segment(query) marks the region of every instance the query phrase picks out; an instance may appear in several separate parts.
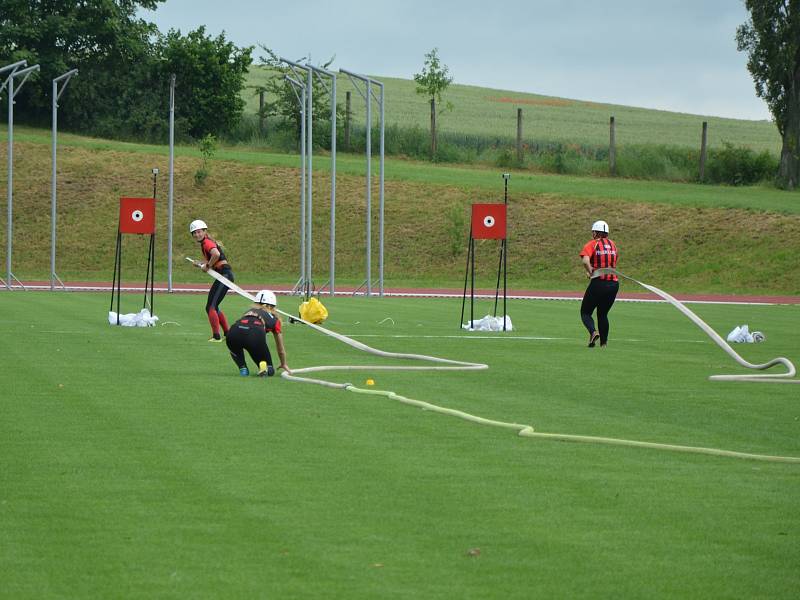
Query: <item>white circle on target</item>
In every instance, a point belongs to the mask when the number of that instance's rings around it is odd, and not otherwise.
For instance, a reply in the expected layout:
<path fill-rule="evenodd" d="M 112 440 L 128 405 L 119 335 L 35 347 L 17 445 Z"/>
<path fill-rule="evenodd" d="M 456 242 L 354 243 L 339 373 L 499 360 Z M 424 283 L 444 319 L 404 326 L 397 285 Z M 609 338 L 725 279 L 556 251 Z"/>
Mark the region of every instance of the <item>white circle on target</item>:
<path fill-rule="evenodd" d="M 143 220 L 144 216 L 143 212 L 140 210 L 134 210 L 131 216 L 132 216 L 133 221 L 137 222 L 141 222 Z"/>
<path fill-rule="evenodd" d="M 485 227 L 493 227 L 495 223 L 495 219 L 493 216 L 489 215 L 484 218 L 483 223 Z"/>

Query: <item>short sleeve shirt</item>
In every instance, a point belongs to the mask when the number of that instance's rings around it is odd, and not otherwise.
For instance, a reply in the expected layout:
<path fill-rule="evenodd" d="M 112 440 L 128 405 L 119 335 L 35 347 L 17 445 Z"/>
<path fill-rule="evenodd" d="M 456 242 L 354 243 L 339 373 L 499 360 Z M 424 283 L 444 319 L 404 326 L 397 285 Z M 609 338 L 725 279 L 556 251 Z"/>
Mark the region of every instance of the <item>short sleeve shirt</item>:
<path fill-rule="evenodd" d="M 593 269 L 604 268 L 616 268 L 618 257 L 618 250 L 613 240 L 606 238 L 599 238 L 591 240 L 585 244 L 578 256 L 588 256 Z M 608 281 L 618 281 L 617 275 L 602 275 L 598 278 Z"/>
<path fill-rule="evenodd" d="M 222 266 L 218 264 L 223 261 L 227 261 L 224 251 L 218 243 L 210 237 L 205 237 L 201 243 L 201 248 L 206 261 L 210 260 L 211 256 L 211 251 L 215 248 L 219 251 L 220 257 L 214 265 L 214 270 L 221 272 Z"/>
<path fill-rule="evenodd" d="M 279 318 L 266 310 L 255 308 L 250 310 L 247 314 L 251 314 L 257 317 L 264 325 L 266 331 L 273 331 L 276 333 L 281 333 L 281 322 Z"/>

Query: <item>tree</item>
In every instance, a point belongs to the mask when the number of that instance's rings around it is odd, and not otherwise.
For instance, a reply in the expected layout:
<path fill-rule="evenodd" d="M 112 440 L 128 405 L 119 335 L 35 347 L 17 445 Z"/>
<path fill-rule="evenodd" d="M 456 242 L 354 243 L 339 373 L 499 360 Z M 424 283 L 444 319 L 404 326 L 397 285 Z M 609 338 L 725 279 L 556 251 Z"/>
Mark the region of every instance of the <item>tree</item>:
<path fill-rule="evenodd" d="M 206 135 L 227 133 L 238 121 L 244 108 L 240 93 L 244 85 L 244 75 L 252 61 L 250 55 L 252 48 L 237 48 L 221 35 L 216 38 L 206 36 L 203 26 L 185 36 L 175 31 L 160 35 L 156 26 L 135 17 L 139 8 L 154 10 L 162 0 L 70 0 L 48 1 L 0 0 L 0 65 L 24 59 L 41 65 L 41 77 L 26 84 L 17 103 L 16 115 L 23 123 L 49 124 L 52 98 L 51 79 L 71 68 L 79 68 L 78 77 L 71 81 L 67 99 L 59 109 L 59 122 L 64 128 L 106 137 L 119 138 L 130 136 L 154 140 L 165 140 L 168 128 L 168 94 L 170 74 L 177 74 L 176 103 L 176 132 L 196 138 Z"/>
<path fill-rule="evenodd" d="M 449 75 L 449 68 L 441 63 L 438 54 L 438 48 L 435 48 L 425 55 L 425 62 L 422 72 L 414 75 L 414 79 L 417 84 L 416 92 L 429 98 L 431 109 L 431 158 L 434 159 L 436 155 L 437 138 L 436 127 L 436 103 L 442 104 L 442 94 L 453 80 Z M 444 107 L 440 109 L 442 113 L 454 107 L 449 101 Z"/>
<path fill-rule="evenodd" d="M 753 77 L 757 95 L 766 101 L 782 137 L 782 147 L 778 177 L 781 184 L 789 189 L 795 189 L 800 183 L 800 0 L 744 0 L 751 18 L 737 29 L 736 37 L 738 49 L 748 53 L 748 69 Z"/>
<path fill-rule="evenodd" d="M 117 99 L 124 95 L 131 78 L 146 70 L 152 54 L 151 36 L 158 32 L 155 26 L 135 17 L 139 7 L 154 10 L 162 0 L 127 0 L 88 2 L 80 0 L 60 0 L 56 2 L 28 2 L 20 0 L 0 0 L 0 63 L 4 64 L 24 59 L 30 64 L 40 63 L 40 77 L 27 83 L 21 91 L 16 115 L 23 121 L 44 123 L 49 121 L 51 102 L 51 80 L 71 68 L 79 68 L 79 77 L 70 83 L 69 99 L 60 110 L 59 117 L 63 126 L 96 131 L 98 114 L 110 114 L 116 109 Z"/>
<path fill-rule="evenodd" d="M 159 80 L 167 82 L 171 73 L 176 73 L 176 105 L 185 123 L 184 132 L 197 140 L 209 134 L 218 136 L 231 131 L 240 120 L 245 104 L 241 96 L 245 83 L 245 76 L 252 61 L 251 55 L 253 47 L 237 48 L 233 43 L 226 41 L 224 32 L 215 38 L 206 35 L 204 25 L 184 36 L 179 31 L 171 30 L 159 39 L 158 45 L 159 67 Z"/>

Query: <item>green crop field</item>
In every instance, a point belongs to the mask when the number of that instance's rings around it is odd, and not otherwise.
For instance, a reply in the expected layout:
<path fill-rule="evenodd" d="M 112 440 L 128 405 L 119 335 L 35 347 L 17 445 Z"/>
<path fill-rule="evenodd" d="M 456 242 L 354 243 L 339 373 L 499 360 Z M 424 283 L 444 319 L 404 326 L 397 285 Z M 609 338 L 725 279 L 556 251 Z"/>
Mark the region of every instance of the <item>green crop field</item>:
<path fill-rule="evenodd" d="M 609 116 L 615 116 L 617 144 L 621 146 L 652 144 L 699 148 L 703 121 L 708 121 L 708 142 L 710 147 L 717 148 L 727 142 L 737 146 L 746 146 L 758 151 L 765 150 L 777 155 L 780 150 L 780 137 L 774 124 L 768 121 L 749 121 L 671 112 L 553 97 L 536 94 L 458 85 L 457 81 L 449 87 L 444 97 L 454 105 L 453 110 L 440 116 L 437 122 L 442 134 L 493 137 L 505 142 L 516 137 L 517 109 L 523 109 L 523 136 L 526 143 L 562 142 L 569 144 L 596 146 L 609 145 Z M 430 106 L 425 97 L 417 94 L 414 79 L 385 78 L 378 75 L 369 75 L 385 85 L 385 125 L 414 126 L 427 130 L 430 124 Z M 365 101 L 344 74 L 338 77 L 337 94 L 338 103 L 344 107 L 346 92 L 350 91 L 354 123 L 363 127 L 365 120 Z M 247 86 L 261 86 L 270 75 L 270 70 L 253 66 L 247 78 Z M 250 87 L 243 91 L 249 113 L 258 111 L 259 97 Z M 535 90 L 536 82 L 524 82 L 526 88 Z M 373 109 L 373 115 L 377 124 L 377 109 Z"/>
<path fill-rule="evenodd" d="M 108 294 L 9 292 L 1 294 L 4 365 L 0 385 L 0 594 L 9 598 L 145 597 L 510 598 L 551 597 L 795 597 L 798 588 L 800 465 L 628 447 L 538 440 L 379 397 L 272 378 L 240 377 L 223 345 L 209 344 L 202 295 L 156 295 L 157 328 L 131 329 L 107 325 Z M 711 382 L 708 375 L 745 371 L 675 309 L 665 304 L 618 303 L 611 312 L 612 332 L 608 348 L 586 349 L 576 301 L 512 301 L 508 309 L 516 331 L 504 334 L 467 333 L 457 328 L 460 300 L 337 298 L 328 302 L 329 328 L 380 349 L 487 363 L 483 371 L 322 371 L 313 376 L 378 389 L 489 419 L 531 425 L 539 432 L 587 435 L 800 457 L 800 419 L 796 385 Z M 691 307 L 722 335 L 742 322 L 765 332 L 767 342 L 735 348 L 748 360 L 761 363 L 779 354 L 800 361 L 797 333 L 800 306 L 705 305 Z M 284 325 L 289 366 L 401 364 L 365 354 L 299 325 Z M 223 305 L 230 318 L 245 311 L 245 300 L 231 295 Z M 135 312 L 142 300 L 140 294 L 123 296 L 122 312 Z M 282 297 L 279 307 L 294 313 L 297 299 Z"/>

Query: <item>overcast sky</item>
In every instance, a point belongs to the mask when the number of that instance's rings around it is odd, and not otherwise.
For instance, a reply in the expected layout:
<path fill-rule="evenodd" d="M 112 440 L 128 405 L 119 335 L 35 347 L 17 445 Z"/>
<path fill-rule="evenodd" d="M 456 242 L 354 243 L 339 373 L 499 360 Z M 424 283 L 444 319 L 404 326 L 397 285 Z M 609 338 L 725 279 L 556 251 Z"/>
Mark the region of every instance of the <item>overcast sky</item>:
<path fill-rule="evenodd" d="M 756 96 L 744 53 L 736 51 L 735 30 L 748 16 L 741 0 L 502 0 L 496 3 L 485 0 L 282 0 L 168 0 L 155 11 L 141 11 L 141 17 L 157 24 L 162 33 L 173 27 L 184 33 L 203 24 L 212 36 L 222 32 L 238 46 L 265 44 L 281 56 L 297 60 L 307 55 L 315 65 L 335 56 L 333 67 L 376 76 L 411 78 L 423 67 L 424 54 L 436 47 L 457 83 L 577 99 L 706 115 L 747 119 L 770 119 L 766 104 Z"/>

